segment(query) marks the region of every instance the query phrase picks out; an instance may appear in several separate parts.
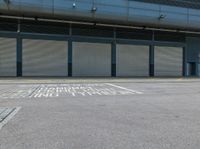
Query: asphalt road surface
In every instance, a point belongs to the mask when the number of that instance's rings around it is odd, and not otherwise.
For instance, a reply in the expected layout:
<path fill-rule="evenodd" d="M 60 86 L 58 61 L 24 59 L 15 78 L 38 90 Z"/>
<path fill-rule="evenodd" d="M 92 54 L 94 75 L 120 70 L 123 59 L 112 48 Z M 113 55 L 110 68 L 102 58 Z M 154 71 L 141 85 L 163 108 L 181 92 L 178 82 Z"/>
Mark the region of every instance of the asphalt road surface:
<path fill-rule="evenodd" d="M 1 118 L 0 125 L 0 149 L 200 149 L 200 79 L 177 79 L 133 79 L 109 80 L 110 79 L 89 80 L 77 79 L 79 80 L 61 79 L 57 80 L 51 79 L 42 80 L 38 79 L 18 79 L 10 79 L 0 80 L 0 115 Z M 9 111 L 15 111 L 9 115 Z M 7 117 L 5 113 L 7 107 Z M 1 116 L 2 112 L 5 116 Z M 17 111 L 12 109 L 18 109 Z"/>

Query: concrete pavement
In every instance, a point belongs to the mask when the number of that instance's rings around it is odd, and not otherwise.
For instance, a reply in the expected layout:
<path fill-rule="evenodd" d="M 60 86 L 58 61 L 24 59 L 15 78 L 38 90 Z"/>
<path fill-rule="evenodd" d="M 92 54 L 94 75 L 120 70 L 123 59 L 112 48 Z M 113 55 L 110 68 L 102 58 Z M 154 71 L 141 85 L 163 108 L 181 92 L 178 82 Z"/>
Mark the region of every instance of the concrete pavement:
<path fill-rule="evenodd" d="M 68 89 L 75 84 L 81 86 L 75 90 L 78 94 L 82 88 L 92 83 L 86 79 L 86 81 L 80 80 L 76 82 L 67 81 L 60 79 L 54 81 L 46 79 L 42 80 L 36 80 L 33 84 L 31 80 L 18 80 L 2 81 L 0 84 L 0 94 L 10 95 L 8 99 L 0 95 L 0 107 L 21 107 L 21 109 L 0 131 L 0 149 L 92 149 L 169 149 L 198 149 L 200 145 L 200 107 L 200 83 L 198 79 L 182 81 L 182 78 L 177 78 L 173 79 L 159 79 L 155 81 L 149 81 L 144 79 L 139 81 L 115 81 L 107 79 L 104 81 L 99 80 L 93 84 L 103 85 L 101 89 L 89 86 L 91 90 L 86 91 L 93 94 L 95 89 L 99 91 L 95 94 L 82 96 L 78 95 L 74 96 L 63 94 L 60 90 L 59 96 L 42 96 L 34 98 L 27 96 L 22 96 L 19 98 L 11 95 L 18 93 L 20 95 L 29 90 L 30 86 L 44 86 L 48 89 L 40 91 L 41 94 L 45 95 L 51 91 L 47 91 L 52 84 L 56 87 L 64 86 Z M 141 92 L 142 94 L 133 93 L 117 94 L 118 91 L 129 91 Z M 110 94 L 98 94 L 105 88 L 110 89 Z M 112 87 L 106 84 L 107 83 L 114 85 Z M 39 81 L 39 84 L 34 83 Z"/>

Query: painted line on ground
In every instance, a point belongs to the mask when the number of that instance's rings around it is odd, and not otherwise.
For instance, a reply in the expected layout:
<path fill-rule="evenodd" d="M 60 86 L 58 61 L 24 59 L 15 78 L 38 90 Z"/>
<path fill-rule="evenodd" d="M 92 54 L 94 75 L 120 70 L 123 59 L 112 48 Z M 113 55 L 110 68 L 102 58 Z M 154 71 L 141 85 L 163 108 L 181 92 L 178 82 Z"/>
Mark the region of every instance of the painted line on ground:
<path fill-rule="evenodd" d="M 133 92 L 131 93 L 143 94 L 143 92 L 141 92 L 134 90 L 129 89 L 118 85 L 116 85 L 109 83 L 104 83 L 106 84 L 114 87 L 128 91 Z"/>
<path fill-rule="evenodd" d="M 13 110 L 15 111 L 10 112 L 12 113 L 8 115 L 0 124 L 0 130 L 1 130 L 3 126 L 7 124 L 9 120 L 11 120 L 18 112 L 21 108 L 22 107 L 17 107 Z"/>

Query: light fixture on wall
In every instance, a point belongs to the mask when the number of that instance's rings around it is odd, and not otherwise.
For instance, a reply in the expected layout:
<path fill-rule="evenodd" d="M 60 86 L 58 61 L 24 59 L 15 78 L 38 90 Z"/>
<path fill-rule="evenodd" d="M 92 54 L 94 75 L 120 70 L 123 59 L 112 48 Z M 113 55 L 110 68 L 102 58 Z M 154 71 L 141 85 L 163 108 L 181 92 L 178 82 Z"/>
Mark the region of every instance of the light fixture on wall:
<path fill-rule="evenodd" d="M 74 2 L 72 5 L 73 9 L 74 8 L 76 7 L 76 3 Z"/>
<path fill-rule="evenodd" d="M 162 20 L 166 18 L 166 15 L 162 14 L 160 14 L 160 17 L 159 15 L 158 20 Z"/>
<path fill-rule="evenodd" d="M 93 11 L 93 13 L 97 11 L 97 7 L 93 6 L 91 10 L 92 13 Z"/>

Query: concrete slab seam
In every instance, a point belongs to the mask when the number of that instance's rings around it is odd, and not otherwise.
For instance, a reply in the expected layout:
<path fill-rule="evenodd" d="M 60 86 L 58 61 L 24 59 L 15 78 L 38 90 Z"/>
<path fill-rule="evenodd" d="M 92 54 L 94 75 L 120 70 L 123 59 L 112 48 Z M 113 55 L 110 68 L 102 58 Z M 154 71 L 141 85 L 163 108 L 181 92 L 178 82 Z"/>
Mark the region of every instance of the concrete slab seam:
<path fill-rule="evenodd" d="M 1 130 L 3 126 L 7 124 L 9 120 L 11 120 L 18 112 L 21 108 L 22 107 L 17 107 L 13 110 L 15 111 L 10 112 L 12 113 L 8 115 L 0 124 L 0 130 Z"/>

